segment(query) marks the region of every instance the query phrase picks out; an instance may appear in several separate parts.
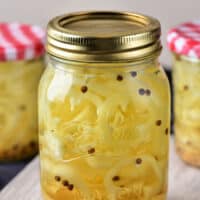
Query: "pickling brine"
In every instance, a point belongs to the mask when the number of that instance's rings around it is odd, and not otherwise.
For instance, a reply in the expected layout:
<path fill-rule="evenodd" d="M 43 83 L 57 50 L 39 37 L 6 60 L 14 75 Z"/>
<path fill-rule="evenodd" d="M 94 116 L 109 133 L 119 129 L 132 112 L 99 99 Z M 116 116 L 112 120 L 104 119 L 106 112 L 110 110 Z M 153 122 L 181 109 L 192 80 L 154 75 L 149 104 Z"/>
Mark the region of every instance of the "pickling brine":
<path fill-rule="evenodd" d="M 199 30 L 200 26 L 200 21 L 191 21 L 179 25 L 173 28 L 169 31 L 167 39 L 169 48 L 171 50 L 173 57 L 173 75 L 174 97 L 174 106 L 175 120 L 174 127 L 176 143 L 176 148 L 177 152 L 184 161 L 196 167 L 200 167 L 200 104 L 200 97 L 199 93 L 200 85 L 200 53 L 199 49 L 200 45 L 200 34 Z"/>
<path fill-rule="evenodd" d="M 166 194 L 167 184 L 168 135 L 169 131 L 169 109 L 165 109 L 169 102 L 168 85 L 162 69 L 153 64 L 141 70 L 139 68 L 133 71 L 115 70 L 105 73 L 99 72 L 70 72 L 65 69 L 61 70 L 55 66 L 49 66 L 42 79 L 40 90 L 40 146 L 42 185 L 43 191 L 48 200 L 81 199 L 142 199 L 157 198 L 164 199 Z"/>
<path fill-rule="evenodd" d="M 175 115 L 176 121 L 175 126 L 176 140 L 176 144 L 177 150 L 182 159 L 187 162 L 191 164 L 196 166 L 200 166 L 200 132 L 199 128 L 200 112 L 200 107 L 199 105 L 200 97 L 198 93 L 200 77 L 200 65 L 199 61 L 197 62 L 192 62 L 188 57 L 188 60 L 184 59 L 177 55 L 178 56 L 174 56 L 174 60 L 173 75 L 174 79 L 175 105 Z"/>
<path fill-rule="evenodd" d="M 32 156 L 37 153 L 38 149 L 38 136 L 37 113 L 37 106 L 36 102 L 37 96 L 37 91 L 39 80 L 44 69 L 44 65 L 41 58 L 35 60 L 27 61 L 23 61 L 0 63 L 0 160 L 3 161 L 20 160 Z"/>
<path fill-rule="evenodd" d="M 8 162 L 26 159 L 32 157 L 38 153 L 38 130 L 37 107 L 38 85 L 39 81 L 44 70 L 44 64 L 43 60 L 44 54 L 44 42 L 45 32 L 39 27 L 30 25 L 15 23 L 0 23 L 0 162 Z"/>
<path fill-rule="evenodd" d="M 47 68 L 41 80 L 39 90 L 39 128 L 41 175 L 41 184 L 43 196 L 45 200 L 124 200 L 132 199 L 137 200 L 165 200 L 167 192 L 168 152 L 168 146 L 170 129 L 169 125 L 170 111 L 170 99 L 168 82 L 164 72 L 157 60 L 157 56 L 138 62 L 96 62 L 72 62 L 62 59 L 58 59 L 56 56 L 48 55 L 47 63 Z"/>

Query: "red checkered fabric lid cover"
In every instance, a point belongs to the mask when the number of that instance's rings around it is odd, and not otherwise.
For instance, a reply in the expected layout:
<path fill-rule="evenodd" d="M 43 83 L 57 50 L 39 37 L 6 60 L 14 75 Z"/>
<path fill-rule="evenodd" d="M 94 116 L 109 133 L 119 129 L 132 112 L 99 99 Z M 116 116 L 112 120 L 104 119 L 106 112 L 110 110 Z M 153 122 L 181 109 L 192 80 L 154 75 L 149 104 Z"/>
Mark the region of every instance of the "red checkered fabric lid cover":
<path fill-rule="evenodd" d="M 171 51 L 176 53 L 180 55 L 184 55 L 192 58 L 196 58 L 199 59 L 200 57 L 200 20 L 198 21 L 196 21 L 184 23 L 176 27 L 171 29 L 168 34 L 167 38 L 167 42 L 168 46 Z"/>
<path fill-rule="evenodd" d="M 23 60 L 27 60 L 36 58 L 42 56 L 44 53 L 45 33 L 42 28 L 25 24 L 13 23 L 0 23 L 0 61 L 6 61 Z"/>

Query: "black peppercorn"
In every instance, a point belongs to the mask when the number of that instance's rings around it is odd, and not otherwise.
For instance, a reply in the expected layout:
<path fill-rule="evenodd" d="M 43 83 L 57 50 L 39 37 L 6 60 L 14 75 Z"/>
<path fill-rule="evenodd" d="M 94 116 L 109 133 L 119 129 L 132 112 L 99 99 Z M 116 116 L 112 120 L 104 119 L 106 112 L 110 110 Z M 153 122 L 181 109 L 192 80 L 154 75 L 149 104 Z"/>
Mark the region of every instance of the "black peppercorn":
<path fill-rule="evenodd" d="M 88 91 L 88 87 L 86 86 L 82 86 L 81 89 L 82 93 L 86 93 Z"/>

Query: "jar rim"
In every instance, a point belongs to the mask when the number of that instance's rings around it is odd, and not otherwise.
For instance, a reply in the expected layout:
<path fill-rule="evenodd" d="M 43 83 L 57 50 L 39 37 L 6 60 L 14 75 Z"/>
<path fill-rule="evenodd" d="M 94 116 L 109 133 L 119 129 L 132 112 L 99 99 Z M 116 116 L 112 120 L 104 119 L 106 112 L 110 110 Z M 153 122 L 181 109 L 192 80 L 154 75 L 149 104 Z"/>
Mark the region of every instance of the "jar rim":
<path fill-rule="evenodd" d="M 159 21 L 154 18 L 140 14 L 127 12 L 99 11 L 91 11 L 89 12 L 78 12 L 70 14 L 66 14 L 53 19 L 49 22 L 47 30 L 47 44 L 46 48 L 48 53 L 62 59 L 78 61 L 97 62 L 112 62 L 126 60 L 138 60 L 157 55 L 162 49 L 160 40 L 161 30 Z"/>

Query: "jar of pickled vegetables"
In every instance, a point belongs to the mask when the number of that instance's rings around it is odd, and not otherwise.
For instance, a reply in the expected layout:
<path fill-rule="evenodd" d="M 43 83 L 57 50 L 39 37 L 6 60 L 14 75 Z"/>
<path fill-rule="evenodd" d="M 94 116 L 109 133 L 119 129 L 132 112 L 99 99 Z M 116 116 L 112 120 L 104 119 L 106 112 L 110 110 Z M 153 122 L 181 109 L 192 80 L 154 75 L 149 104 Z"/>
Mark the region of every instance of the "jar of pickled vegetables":
<path fill-rule="evenodd" d="M 132 199 L 136 200 L 154 199 L 165 200 L 167 188 L 168 150 L 168 138 L 170 130 L 169 124 L 170 112 L 170 99 L 168 82 L 164 72 L 158 61 L 158 57 L 161 51 L 160 36 L 160 24 L 156 19 L 138 14 L 122 12 L 80 12 L 54 18 L 48 25 L 47 42 L 48 61 L 46 70 L 41 79 L 39 90 L 39 127 L 41 174 L 41 183 L 43 194 L 45 200 L 125 200 Z"/>
<path fill-rule="evenodd" d="M 200 167 L 200 96 L 199 92 L 200 88 L 200 21 L 194 21 L 181 24 L 169 31 L 168 37 L 167 39 L 169 48 L 173 54 L 173 78 L 175 98 L 174 97 L 175 103 L 174 107 L 175 111 L 175 128 L 176 148 L 178 153 L 184 161 L 190 164 Z"/>
<path fill-rule="evenodd" d="M 37 118 L 37 90 L 38 84 L 41 74 L 44 69 L 43 59 L 42 59 L 44 52 L 44 41 L 45 35 L 43 30 L 39 27 L 16 23 L 0 23 L 0 162 L 19 160 L 27 158 L 36 154 L 38 145 L 37 137 L 38 133 Z"/>

